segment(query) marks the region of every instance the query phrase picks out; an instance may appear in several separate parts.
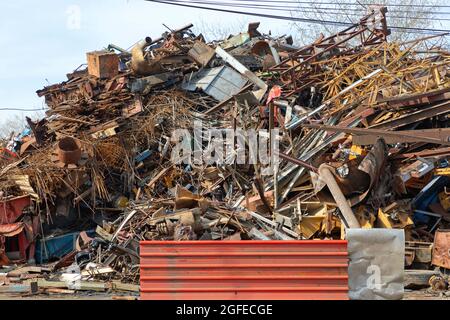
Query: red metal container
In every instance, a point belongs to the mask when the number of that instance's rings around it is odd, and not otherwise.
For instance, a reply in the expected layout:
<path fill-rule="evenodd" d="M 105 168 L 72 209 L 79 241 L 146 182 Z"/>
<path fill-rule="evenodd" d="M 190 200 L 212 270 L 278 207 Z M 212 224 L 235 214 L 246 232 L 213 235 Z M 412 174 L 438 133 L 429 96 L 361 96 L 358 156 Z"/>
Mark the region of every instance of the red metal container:
<path fill-rule="evenodd" d="M 335 240 L 320 240 L 276 241 L 144 241 L 140 242 L 141 270 L 140 288 L 141 299 L 192 300 L 228 300 L 232 299 L 245 300 L 257 299 L 268 300 L 286 299 L 295 300 L 305 299 L 309 300 L 324 299 L 348 299 L 348 266 L 347 241 Z"/>
<path fill-rule="evenodd" d="M 35 216 L 32 219 L 29 225 L 20 223 L 16 223 L 17 218 L 22 214 L 25 208 L 31 205 L 31 199 L 29 195 L 17 197 L 3 201 L 0 201 L 0 265 L 9 264 L 9 260 L 6 256 L 5 239 L 7 237 L 17 236 L 18 250 L 20 253 L 20 257 L 21 261 L 34 258 L 35 249 L 34 236 L 37 232 L 39 227 L 39 217 Z M 14 232 L 15 229 L 18 232 Z"/>

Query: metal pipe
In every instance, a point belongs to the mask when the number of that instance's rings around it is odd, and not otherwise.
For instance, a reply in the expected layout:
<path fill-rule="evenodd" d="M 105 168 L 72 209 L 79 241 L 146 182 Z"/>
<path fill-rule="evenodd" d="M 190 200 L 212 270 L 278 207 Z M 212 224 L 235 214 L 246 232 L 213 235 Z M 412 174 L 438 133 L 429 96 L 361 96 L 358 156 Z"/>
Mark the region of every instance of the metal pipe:
<path fill-rule="evenodd" d="M 293 163 L 306 168 L 312 171 L 317 172 L 318 172 L 318 169 L 310 164 L 306 162 L 299 159 L 294 158 L 281 152 L 277 152 L 277 155 L 282 158 Z"/>
<path fill-rule="evenodd" d="M 185 31 L 191 28 L 194 25 L 191 23 L 187 25 L 178 29 L 174 30 L 172 30 L 170 34 L 174 34 Z M 151 45 L 152 45 L 161 41 L 165 39 L 165 37 L 163 36 L 160 37 L 155 39 L 148 44 Z"/>
<path fill-rule="evenodd" d="M 334 199 L 344 218 L 348 228 L 360 228 L 360 225 L 353 212 L 345 197 L 336 181 L 331 170 L 329 170 L 333 168 L 326 164 L 321 164 L 318 169 L 321 180 L 325 182 L 329 189 Z"/>
<path fill-rule="evenodd" d="M 140 41 L 132 48 L 131 53 L 131 68 L 134 73 L 141 75 L 147 75 L 152 72 L 154 68 L 150 68 L 151 66 L 144 56 L 144 50 L 152 43 L 152 39 L 150 37 L 146 37 L 146 38 Z"/>

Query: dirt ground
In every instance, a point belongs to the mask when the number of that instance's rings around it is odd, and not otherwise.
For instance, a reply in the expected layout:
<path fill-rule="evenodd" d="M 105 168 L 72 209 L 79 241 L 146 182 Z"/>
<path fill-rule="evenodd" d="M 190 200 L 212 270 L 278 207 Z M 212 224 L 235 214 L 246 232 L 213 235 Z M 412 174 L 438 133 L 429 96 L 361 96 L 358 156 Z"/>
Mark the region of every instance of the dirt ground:
<path fill-rule="evenodd" d="M 429 289 L 423 289 L 421 290 L 405 290 L 405 292 L 403 300 L 450 300 L 450 290 L 448 291 L 433 291 Z"/>
<path fill-rule="evenodd" d="M 79 293 L 77 294 L 44 294 L 23 296 L 19 295 L 9 294 L 0 294 L 0 300 L 125 300 L 138 299 L 138 297 L 129 296 L 125 295 L 120 295 L 122 296 L 106 293 Z M 423 289 L 421 290 L 405 290 L 405 292 L 403 300 L 450 300 L 450 291 L 442 292 L 434 292 L 428 289 Z"/>
<path fill-rule="evenodd" d="M 88 293 L 66 294 L 44 294 L 30 295 L 10 294 L 6 294 L 2 293 L 4 294 L 0 294 L 0 300 L 135 300 L 139 297 L 126 295 L 121 295 L 106 293 Z"/>

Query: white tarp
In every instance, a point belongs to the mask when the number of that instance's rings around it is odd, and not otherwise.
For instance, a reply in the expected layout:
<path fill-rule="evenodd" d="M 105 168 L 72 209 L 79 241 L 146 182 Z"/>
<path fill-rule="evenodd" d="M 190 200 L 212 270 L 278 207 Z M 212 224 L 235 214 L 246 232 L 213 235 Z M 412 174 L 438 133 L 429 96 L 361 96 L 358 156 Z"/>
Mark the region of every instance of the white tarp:
<path fill-rule="evenodd" d="M 350 259 L 348 271 L 349 281 L 349 298 L 356 300 L 396 300 L 403 298 L 404 288 L 404 282 L 403 284 L 404 272 L 405 238 L 403 229 L 378 229 L 347 229 L 348 250 Z"/>

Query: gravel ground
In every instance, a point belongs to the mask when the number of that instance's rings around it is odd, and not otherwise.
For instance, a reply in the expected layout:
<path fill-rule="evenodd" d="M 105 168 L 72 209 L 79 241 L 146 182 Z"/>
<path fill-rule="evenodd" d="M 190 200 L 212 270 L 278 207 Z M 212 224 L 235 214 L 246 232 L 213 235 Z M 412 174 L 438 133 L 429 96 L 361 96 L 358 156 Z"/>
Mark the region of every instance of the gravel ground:
<path fill-rule="evenodd" d="M 26 295 L 24 296 L 16 294 L 0 294 L 0 300 L 129 300 L 133 297 L 129 295 L 122 295 L 106 293 L 90 293 L 82 292 L 84 293 L 70 294 L 50 294 L 46 293 L 34 295 Z M 122 299 L 118 298 L 122 296 Z"/>
<path fill-rule="evenodd" d="M 44 294 L 25 296 L 10 294 L 0 294 L 0 300 L 117 300 L 120 296 L 107 293 L 78 293 L 76 294 Z M 438 292 L 432 291 L 428 289 L 424 289 L 420 290 L 405 290 L 405 292 L 403 300 L 450 300 L 450 291 L 442 292 Z M 125 299 L 131 299 L 131 296 L 121 296 Z"/>
<path fill-rule="evenodd" d="M 405 292 L 403 300 L 450 300 L 450 291 L 433 291 L 429 289 L 424 289 L 420 290 L 405 290 Z"/>

